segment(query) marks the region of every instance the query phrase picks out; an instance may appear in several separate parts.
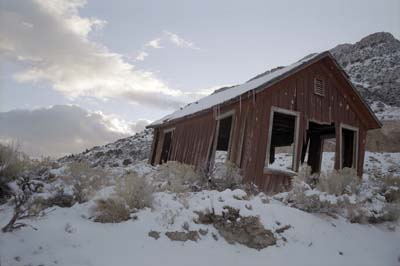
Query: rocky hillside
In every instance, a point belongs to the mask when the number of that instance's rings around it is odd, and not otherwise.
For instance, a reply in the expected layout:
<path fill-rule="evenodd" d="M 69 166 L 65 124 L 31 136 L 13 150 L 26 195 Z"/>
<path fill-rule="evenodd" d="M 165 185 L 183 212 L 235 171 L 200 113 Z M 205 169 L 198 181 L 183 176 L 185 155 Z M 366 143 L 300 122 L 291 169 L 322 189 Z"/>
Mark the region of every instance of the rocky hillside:
<path fill-rule="evenodd" d="M 58 160 L 62 164 L 72 161 L 78 161 L 85 160 L 91 162 L 94 166 L 111 167 L 126 166 L 136 161 L 139 161 L 147 159 L 149 155 L 151 147 L 153 135 L 152 129 L 145 129 L 144 131 L 137 133 L 133 136 L 127 138 L 121 139 L 103 146 L 96 146 L 84 152 L 63 157 Z"/>
<path fill-rule="evenodd" d="M 400 41 L 394 38 L 392 34 L 384 32 L 379 32 L 367 36 L 354 44 L 341 44 L 332 49 L 331 52 L 336 59 L 348 74 L 353 82 L 367 101 L 370 102 L 379 101 L 391 106 L 400 106 Z"/>

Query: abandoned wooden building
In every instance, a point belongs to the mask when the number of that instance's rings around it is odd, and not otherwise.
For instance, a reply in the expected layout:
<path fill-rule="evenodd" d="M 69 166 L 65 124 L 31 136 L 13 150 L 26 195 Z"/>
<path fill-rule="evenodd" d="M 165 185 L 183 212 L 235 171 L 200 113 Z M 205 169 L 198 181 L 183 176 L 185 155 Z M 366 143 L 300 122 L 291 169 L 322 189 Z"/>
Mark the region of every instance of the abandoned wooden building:
<path fill-rule="evenodd" d="M 188 105 L 148 126 L 154 129 L 154 139 L 149 160 L 151 164 L 158 164 L 171 160 L 193 165 L 197 167 L 212 167 L 217 154 L 225 154 L 227 159 L 242 169 L 245 182 L 252 182 L 270 193 L 290 188 L 291 180 L 304 162 L 310 166 L 313 172 L 321 172 L 323 151 L 331 151 L 331 168 L 338 169 L 347 167 L 356 169 L 358 176 L 362 175 L 367 130 L 380 128 L 381 124 L 352 84 L 348 77 L 329 52 L 311 55 L 289 66 L 266 72 L 241 85 L 221 89 L 208 96 Z"/>

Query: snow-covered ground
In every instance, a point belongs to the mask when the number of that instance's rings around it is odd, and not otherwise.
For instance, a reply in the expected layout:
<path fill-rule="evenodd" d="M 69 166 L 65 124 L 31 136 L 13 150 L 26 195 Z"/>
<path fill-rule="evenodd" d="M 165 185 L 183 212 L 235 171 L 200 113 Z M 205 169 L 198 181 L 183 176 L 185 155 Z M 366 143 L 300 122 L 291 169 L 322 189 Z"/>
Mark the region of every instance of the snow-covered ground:
<path fill-rule="evenodd" d="M 163 192 L 156 192 L 153 207 L 142 210 L 135 214 L 137 218 L 116 224 L 95 223 L 89 219 L 95 198 L 91 201 L 68 208 L 52 207 L 46 216 L 25 221 L 36 228 L 25 227 L 10 233 L 0 233 L 0 266 L 23 265 L 100 265 L 256 265 L 374 265 L 400 265 L 400 224 L 386 223 L 377 225 L 353 224 L 342 217 L 335 218 L 325 215 L 308 213 L 285 205 L 281 202 L 263 194 L 247 198 L 243 190 L 205 191 L 178 194 Z M 272 231 L 278 240 L 276 245 L 258 251 L 239 244 L 228 244 L 212 225 L 197 224 L 192 220 L 198 217 L 195 211 L 215 208 L 216 214 L 220 214 L 225 204 L 239 209 L 242 216 L 259 216 L 264 227 Z M 367 153 L 365 163 L 366 172 L 364 179 L 377 172 L 400 174 L 400 153 Z M 207 229 L 208 233 L 197 241 L 177 242 L 171 241 L 164 233 L 168 231 L 183 231 L 185 221 L 189 226 L 189 230 Z M 0 226 L 6 225 L 12 213 L 12 205 L 0 205 Z M 157 240 L 147 235 L 152 230 L 160 232 L 161 237 Z M 144 164 L 138 164 L 136 169 L 140 172 L 151 171 Z M 109 194 L 110 186 L 97 193 L 97 198 Z M 292 226 L 281 234 L 275 231 L 287 225 Z M 325 157 L 328 165 L 333 155 Z M 212 232 L 218 236 L 218 240 L 213 239 Z M 129 169 L 136 170 L 132 164 Z"/>
<path fill-rule="evenodd" d="M 188 206 L 172 194 L 157 193 L 154 209 L 146 209 L 137 213 L 138 219 L 116 224 L 105 224 L 95 223 L 87 219 L 91 203 L 77 204 L 71 208 L 57 208 L 46 216 L 29 222 L 39 230 L 26 227 L 12 233 L 0 234 L 0 251 L 1 265 L 143 265 L 291 265 L 398 265 L 400 253 L 400 232 L 398 226 L 394 232 L 388 230 L 384 225 L 379 226 L 352 224 L 342 218 L 336 219 L 326 216 L 318 216 L 285 206 L 274 200 L 264 204 L 260 195 L 248 200 L 239 200 L 232 196 L 243 196 L 244 192 L 240 190 L 222 192 L 206 191 L 191 193 L 187 196 Z M 258 251 L 239 244 L 230 245 L 221 236 L 216 242 L 210 233 L 217 232 L 211 225 L 199 225 L 192 222 L 196 215 L 193 211 L 214 207 L 219 213 L 224 205 L 240 208 L 242 215 L 259 215 L 262 222 L 267 229 L 275 230 L 285 225 L 291 225 L 290 229 L 281 234 L 275 233 L 278 238 L 277 245 Z M 167 231 L 182 230 L 183 222 L 189 222 L 190 230 L 209 229 L 209 233 L 196 242 L 172 242 L 163 233 Z M 161 231 L 161 236 L 157 241 L 147 235 L 150 230 Z M 9 209 L 3 206 L 0 224 L 6 223 Z M 252 210 L 248 210 L 245 206 L 252 205 Z"/>

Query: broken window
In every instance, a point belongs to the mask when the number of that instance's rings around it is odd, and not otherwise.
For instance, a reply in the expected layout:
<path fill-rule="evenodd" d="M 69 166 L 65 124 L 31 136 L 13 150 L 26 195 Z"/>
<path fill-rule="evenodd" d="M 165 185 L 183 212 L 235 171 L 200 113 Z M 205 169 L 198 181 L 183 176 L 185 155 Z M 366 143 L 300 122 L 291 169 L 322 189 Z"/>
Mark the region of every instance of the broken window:
<path fill-rule="evenodd" d="M 233 115 L 230 115 L 225 117 L 218 120 L 217 129 L 218 129 L 216 141 L 215 162 L 216 163 L 225 162 L 228 158 L 228 154 L 230 143 L 231 134 L 232 128 Z"/>
<path fill-rule="evenodd" d="M 271 116 L 272 117 L 270 125 L 269 136 L 269 142 L 265 166 L 269 169 L 280 170 L 295 170 L 295 162 L 296 144 L 298 121 L 298 114 L 294 112 L 281 109 L 273 110 Z"/>
<path fill-rule="evenodd" d="M 353 168 L 356 166 L 357 156 L 356 158 L 357 152 L 357 133 L 358 133 L 356 129 L 351 129 L 346 127 L 342 127 L 341 130 L 341 168 L 346 168 L 344 167 Z"/>
<path fill-rule="evenodd" d="M 161 154 L 160 159 L 160 164 L 161 164 L 170 160 L 172 144 L 173 130 L 168 130 L 164 131 L 164 137 Z"/>
<path fill-rule="evenodd" d="M 306 141 L 303 146 L 301 161 L 302 165 L 305 161 L 311 168 L 311 172 L 314 173 L 325 171 L 334 170 L 335 155 L 336 143 L 335 124 L 321 124 L 313 122 L 309 122 L 308 128 L 306 136 Z"/>

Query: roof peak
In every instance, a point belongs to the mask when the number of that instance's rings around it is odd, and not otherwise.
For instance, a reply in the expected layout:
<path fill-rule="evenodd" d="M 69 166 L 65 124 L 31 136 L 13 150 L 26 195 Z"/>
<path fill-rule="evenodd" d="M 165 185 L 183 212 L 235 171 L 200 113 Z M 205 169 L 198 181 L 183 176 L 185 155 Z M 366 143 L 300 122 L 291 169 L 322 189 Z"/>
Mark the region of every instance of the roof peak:
<path fill-rule="evenodd" d="M 285 67 L 279 67 L 274 69 L 274 71 L 270 71 L 257 76 L 242 84 L 227 88 L 222 88 L 222 90 L 218 90 L 210 95 L 202 98 L 179 109 L 171 114 L 164 117 L 152 123 L 147 127 L 157 127 L 164 123 L 168 122 L 204 111 L 213 107 L 219 105 L 236 98 L 245 93 L 258 89 L 263 86 L 270 86 L 273 82 L 286 74 L 297 70 L 301 67 L 317 60 L 319 60 L 326 56 L 332 57 L 328 50 L 323 52 L 311 54 L 306 56 L 292 64 Z"/>

